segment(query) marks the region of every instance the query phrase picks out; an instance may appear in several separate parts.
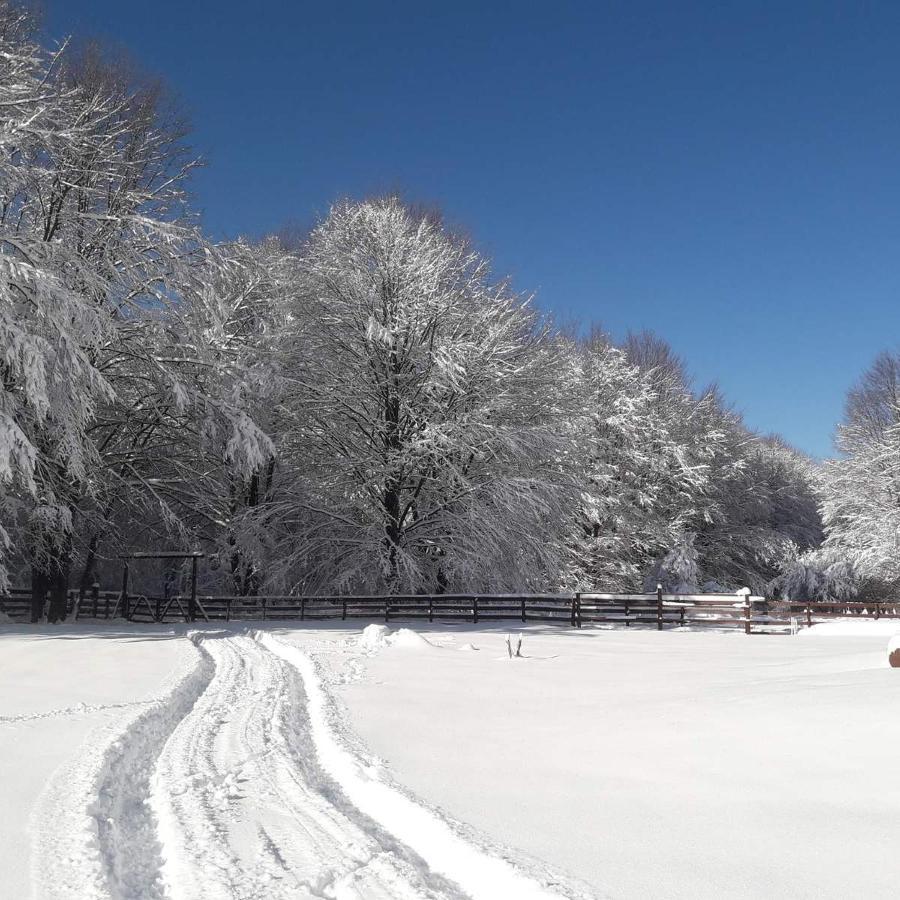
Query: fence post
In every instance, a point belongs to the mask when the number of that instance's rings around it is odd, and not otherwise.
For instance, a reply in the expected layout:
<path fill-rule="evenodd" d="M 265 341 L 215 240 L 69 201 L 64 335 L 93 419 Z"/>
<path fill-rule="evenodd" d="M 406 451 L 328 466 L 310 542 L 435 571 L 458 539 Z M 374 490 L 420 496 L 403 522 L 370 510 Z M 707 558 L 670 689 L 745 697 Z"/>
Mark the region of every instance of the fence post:
<path fill-rule="evenodd" d="M 385 594 L 384 601 L 384 618 L 385 622 L 389 622 L 389 597 Z"/>
<path fill-rule="evenodd" d="M 342 601 L 342 620 L 346 620 L 347 616 L 347 602 L 345 598 Z"/>
<path fill-rule="evenodd" d="M 267 597 L 263 596 L 261 599 L 262 613 L 262 619 L 266 621 L 267 615 Z"/>
<path fill-rule="evenodd" d="M 189 619 L 192 624 L 196 620 L 197 600 L 197 556 L 192 557 L 191 578 L 191 591 L 189 601 Z"/>
<path fill-rule="evenodd" d="M 478 598 L 476 595 L 473 599 L 473 605 L 472 609 L 473 617 L 473 624 L 477 624 L 479 619 L 478 618 Z"/>
<path fill-rule="evenodd" d="M 662 585 L 658 583 L 656 592 L 657 596 L 657 623 L 658 631 L 663 631 L 663 598 Z"/>
<path fill-rule="evenodd" d="M 300 601 L 300 618 L 302 622 L 305 618 L 305 608 L 306 600 L 305 596 L 301 596 Z"/>
<path fill-rule="evenodd" d="M 428 610 L 429 618 L 429 622 L 433 622 L 434 602 L 434 595 L 429 595 L 429 612 Z"/>
<path fill-rule="evenodd" d="M 96 619 L 98 615 L 99 593 L 99 582 L 94 581 L 91 588 L 92 600 L 92 617 Z"/>
<path fill-rule="evenodd" d="M 225 612 L 226 616 L 226 621 L 230 621 L 231 617 L 232 598 L 229 596 L 226 600 L 226 608 Z"/>
<path fill-rule="evenodd" d="M 625 599 L 624 604 L 625 623 L 626 627 L 630 627 L 629 608 L 629 601 Z"/>
<path fill-rule="evenodd" d="M 880 601 L 876 600 L 875 603 L 875 619 L 878 620 L 880 615 Z"/>
<path fill-rule="evenodd" d="M 576 627 L 576 608 L 577 592 L 573 596 L 571 602 L 570 618 L 572 627 Z"/>
<path fill-rule="evenodd" d="M 744 612 L 745 620 L 745 634 L 751 634 L 751 604 L 750 597 L 749 595 L 745 597 L 745 608 Z"/>
<path fill-rule="evenodd" d="M 812 625 L 811 614 L 811 603 L 808 599 L 806 602 L 807 625 L 810 629 Z"/>

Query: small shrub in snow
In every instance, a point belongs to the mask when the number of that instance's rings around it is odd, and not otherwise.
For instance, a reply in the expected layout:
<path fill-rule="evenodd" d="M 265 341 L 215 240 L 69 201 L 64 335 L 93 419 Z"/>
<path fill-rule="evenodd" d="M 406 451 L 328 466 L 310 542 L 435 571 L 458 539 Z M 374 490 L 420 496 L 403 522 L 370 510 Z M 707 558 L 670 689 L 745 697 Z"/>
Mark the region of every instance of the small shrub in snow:
<path fill-rule="evenodd" d="M 521 658 L 522 656 L 521 650 L 523 641 L 523 637 L 520 633 L 514 650 L 513 646 L 512 637 L 508 634 L 506 642 L 509 658 Z"/>

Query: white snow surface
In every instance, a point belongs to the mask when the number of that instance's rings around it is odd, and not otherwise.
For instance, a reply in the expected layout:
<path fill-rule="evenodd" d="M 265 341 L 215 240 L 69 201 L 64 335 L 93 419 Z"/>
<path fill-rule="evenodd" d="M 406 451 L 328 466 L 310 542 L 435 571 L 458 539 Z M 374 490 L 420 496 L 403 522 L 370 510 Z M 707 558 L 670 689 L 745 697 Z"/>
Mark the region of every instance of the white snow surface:
<path fill-rule="evenodd" d="M 515 847 L 585 881 L 599 895 L 621 898 L 885 898 L 897 896 L 899 871 L 895 849 L 900 839 L 900 670 L 888 668 L 884 629 L 877 630 L 864 628 L 792 636 L 532 628 L 525 630 L 524 659 L 506 659 L 506 629 L 459 628 L 423 634 L 436 646 L 426 655 L 387 647 L 365 661 L 365 674 L 340 689 L 356 732 L 405 787 L 502 844 Z M 482 648 L 480 653 L 447 652 L 469 643 Z"/>
<path fill-rule="evenodd" d="M 886 664 L 885 633 L 854 622 L 803 637 L 528 627 L 520 660 L 507 658 L 507 628 L 288 628 L 40 627 L 3 625 L 0 635 L 0 896 L 20 898 L 274 898 L 398 898 L 782 898 L 894 897 L 897 875 L 894 850 L 900 837 L 900 779 L 895 762 L 900 739 L 900 673 Z"/>
<path fill-rule="evenodd" d="M 23 779 L 4 779 L 0 802 L 6 814 L 0 853 L 0 896 L 76 900 L 99 898 L 334 898 L 338 900 L 452 900 L 509 896 L 538 900 L 587 896 L 537 865 L 478 839 L 391 783 L 345 728 L 330 699 L 328 683 L 355 675 L 354 664 L 368 652 L 356 639 L 326 640 L 304 633 L 301 646 L 249 628 L 185 630 L 135 626 L 122 633 L 109 629 L 9 626 L 0 631 L 3 664 L 0 686 L 0 759 L 4 772 L 23 772 Z M 380 646 L 412 651 L 432 646 L 411 630 L 382 634 Z M 342 666 L 319 666 L 313 656 L 343 653 Z"/>
<path fill-rule="evenodd" d="M 900 634 L 900 620 L 887 618 L 877 620 L 872 619 L 847 618 L 816 624 L 809 628 L 804 627 L 799 631 L 798 635 L 805 638 L 814 637 L 852 637 L 875 636 L 888 636 Z"/>

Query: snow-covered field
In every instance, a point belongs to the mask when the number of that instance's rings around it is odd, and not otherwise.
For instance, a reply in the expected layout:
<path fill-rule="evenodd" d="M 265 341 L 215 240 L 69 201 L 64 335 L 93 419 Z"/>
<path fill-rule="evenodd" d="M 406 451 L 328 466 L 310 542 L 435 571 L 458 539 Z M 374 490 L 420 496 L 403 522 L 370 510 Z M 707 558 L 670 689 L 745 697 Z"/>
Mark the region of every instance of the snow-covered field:
<path fill-rule="evenodd" d="M 470 626 L 413 631 L 341 627 L 310 629 L 206 629 L 0 626 L 0 896 L 22 898 L 169 897 L 173 898 L 742 897 L 894 897 L 897 890 L 896 846 L 900 840 L 900 671 L 887 667 L 888 622 L 822 625 L 797 637 L 528 627 L 520 659 L 507 658 L 504 630 Z"/>

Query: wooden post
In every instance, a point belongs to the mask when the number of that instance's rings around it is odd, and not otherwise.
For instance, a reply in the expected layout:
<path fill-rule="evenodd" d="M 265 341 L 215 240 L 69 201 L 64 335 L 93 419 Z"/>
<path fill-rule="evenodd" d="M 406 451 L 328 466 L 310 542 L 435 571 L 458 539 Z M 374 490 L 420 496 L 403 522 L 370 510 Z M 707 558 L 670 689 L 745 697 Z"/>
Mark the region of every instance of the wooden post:
<path fill-rule="evenodd" d="M 663 598 L 662 585 L 658 584 L 656 593 L 657 595 L 657 623 L 658 631 L 663 631 Z"/>
<path fill-rule="evenodd" d="M 751 604 L 750 597 L 748 594 L 745 598 L 745 608 L 744 612 L 745 618 L 745 625 L 744 630 L 747 635 L 751 634 Z"/>
<path fill-rule="evenodd" d="M 477 624 L 479 619 L 478 616 L 478 598 L 476 595 L 473 599 L 473 605 L 472 609 L 473 617 L 473 624 Z"/>
<path fill-rule="evenodd" d="M 625 599 L 624 604 L 625 621 L 626 627 L 630 627 L 629 610 L 629 601 Z"/>
<path fill-rule="evenodd" d="M 385 622 L 389 622 L 389 597 L 385 595 L 384 600 L 384 618 Z"/>
<path fill-rule="evenodd" d="M 434 599 L 433 595 L 429 595 L 429 622 L 433 622 L 434 603 Z"/>
<path fill-rule="evenodd" d="M 582 627 L 581 595 L 581 594 L 577 592 L 576 597 L 576 624 L 578 628 Z"/>
<path fill-rule="evenodd" d="M 127 621 L 130 617 L 128 590 L 129 572 L 129 565 L 126 560 L 123 567 L 123 573 L 121 595 L 121 604 L 122 614 Z"/>
<path fill-rule="evenodd" d="M 524 596 L 521 599 L 521 620 L 523 623 L 526 622 L 526 600 Z"/>
<path fill-rule="evenodd" d="M 192 559 L 191 584 L 191 590 L 188 609 L 189 621 L 193 623 L 196 619 L 197 597 L 197 558 L 195 555 Z"/>
<path fill-rule="evenodd" d="M 880 602 L 876 600 L 875 603 L 875 619 L 878 620 L 880 615 Z"/>
<path fill-rule="evenodd" d="M 263 596 L 261 599 L 262 615 L 262 619 L 266 621 L 267 615 L 267 597 Z"/>
<path fill-rule="evenodd" d="M 808 599 L 806 602 L 807 624 L 810 629 L 812 625 L 811 614 L 811 603 Z"/>
<path fill-rule="evenodd" d="M 92 597 L 92 617 L 97 618 L 98 614 L 99 592 L 99 583 L 95 580 L 91 587 Z"/>
<path fill-rule="evenodd" d="M 305 606 L 306 600 L 305 596 L 301 596 L 300 603 L 300 615 L 301 621 L 305 620 Z"/>
<path fill-rule="evenodd" d="M 347 603 L 346 599 L 342 599 L 342 620 L 346 620 L 347 616 Z"/>

